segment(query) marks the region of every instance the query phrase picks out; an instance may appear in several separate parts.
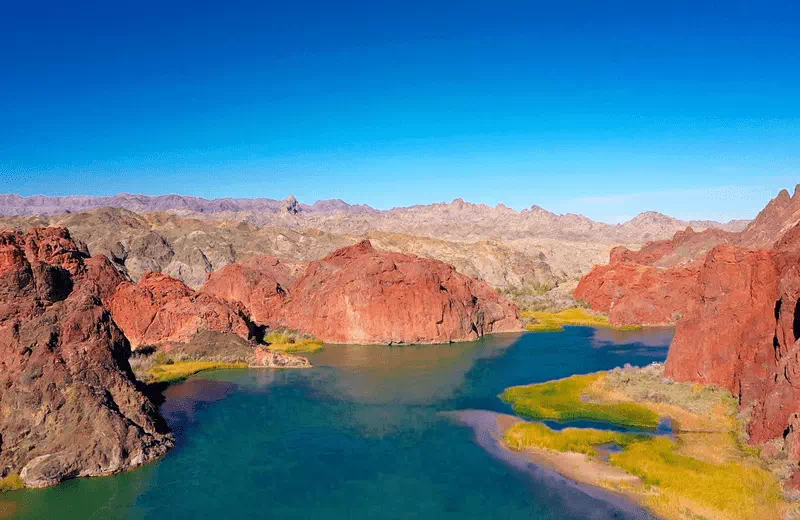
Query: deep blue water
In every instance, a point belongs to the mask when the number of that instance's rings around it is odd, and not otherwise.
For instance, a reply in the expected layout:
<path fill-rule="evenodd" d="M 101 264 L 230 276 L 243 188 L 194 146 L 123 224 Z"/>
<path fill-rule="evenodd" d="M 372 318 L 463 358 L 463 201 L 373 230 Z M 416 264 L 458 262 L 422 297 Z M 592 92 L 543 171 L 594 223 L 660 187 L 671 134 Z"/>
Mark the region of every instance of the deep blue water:
<path fill-rule="evenodd" d="M 496 335 L 474 343 L 434 346 L 328 346 L 324 352 L 310 356 L 316 368 L 305 370 L 231 370 L 203 374 L 168 389 L 163 410 L 177 435 L 177 446 L 163 461 L 114 477 L 75 480 L 47 490 L 10 493 L 1 500 L 16 502 L 18 519 L 164 519 L 175 520 L 207 518 L 345 519 L 354 518 L 406 519 L 475 518 L 532 519 L 637 518 L 641 513 L 621 510 L 595 493 L 568 483 L 566 479 L 536 470 L 492 452 L 476 438 L 476 432 L 442 413 L 470 409 L 513 413 L 497 396 L 508 386 L 532 383 L 629 364 L 641 365 L 664 360 L 673 332 L 666 330 L 623 332 L 575 327 L 560 333 Z"/>

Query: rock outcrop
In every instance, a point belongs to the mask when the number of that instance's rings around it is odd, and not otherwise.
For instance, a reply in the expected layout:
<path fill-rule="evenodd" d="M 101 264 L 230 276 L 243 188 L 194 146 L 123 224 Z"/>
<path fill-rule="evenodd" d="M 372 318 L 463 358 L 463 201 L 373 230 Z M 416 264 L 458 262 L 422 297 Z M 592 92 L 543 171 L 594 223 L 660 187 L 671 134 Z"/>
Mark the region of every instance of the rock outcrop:
<path fill-rule="evenodd" d="M 150 273 L 142 277 L 138 284 L 124 282 L 119 285 L 110 300 L 109 305 L 114 320 L 126 335 L 134 349 L 144 345 L 151 346 L 189 342 L 199 332 L 205 330 L 236 335 L 244 339 L 250 339 L 255 333 L 252 324 L 241 306 L 205 293 L 197 293 L 181 282 L 161 273 Z"/>
<path fill-rule="evenodd" d="M 491 332 L 522 330 L 517 306 L 501 297 L 484 282 L 474 280 L 456 272 L 452 266 L 438 261 L 402 254 L 376 251 L 367 240 L 353 246 L 341 249 L 322 259 L 309 264 L 305 271 L 289 289 L 275 324 L 301 330 L 330 343 L 438 343 L 476 339 Z"/>
<path fill-rule="evenodd" d="M 284 306 L 288 288 L 305 268 L 307 264 L 286 262 L 269 255 L 260 255 L 235 264 L 231 264 L 211 274 L 200 292 L 230 301 L 241 303 L 248 310 L 253 321 L 259 324 L 269 324 L 276 323 Z"/>
<path fill-rule="evenodd" d="M 279 352 L 273 351 L 263 347 L 256 347 L 253 357 L 253 361 L 248 365 L 252 368 L 308 368 L 312 366 L 306 358 Z"/>
<path fill-rule="evenodd" d="M 638 264 L 619 261 L 608 265 L 596 267 L 588 274 L 581 279 L 573 294 L 576 299 L 587 303 L 596 311 L 607 313 L 612 324 L 616 326 L 641 325 L 660 326 L 673 324 L 686 314 L 695 299 L 699 269 L 695 266 L 664 269 Z"/>
<path fill-rule="evenodd" d="M 666 317 L 677 310 L 677 303 L 682 303 L 681 319 L 677 320 L 676 334 L 666 363 L 665 375 L 677 380 L 719 385 L 735 394 L 749 419 L 747 427 L 750 442 L 757 445 L 769 444 L 769 454 L 781 451 L 797 470 L 788 483 L 800 487 L 800 386 L 800 228 L 800 189 L 792 197 L 785 190 L 766 207 L 746 230 L 733 236 L 725 235 L 719 245 L 693 263 L 665 268 L 653 267 L 686 241 L 686 237 L 678 237 L 671 243 L 648 244 L 638 254 L 616 249 L 609 266 L 599 266 L 582 280 L 575 294 L 588 300 L 597 309 L 608 309 L 614 322 L 634 322 L 643 315 Z M 620 315 L 618 308 L 634 308 L 636 315 Z M 668 279 L 670 284 L 656 281 Z"/>
<path fill-rule="evenodd" d="M 89 259 L 65 229 L 31 229 L 26 233 L 0 232 L 0 392 L 0 475 L 18 473 L 28 487 L 41 487 L 55 484 L 67 478 L 110 474 L 144 464 L 164 454 L 173 445 L 173 439 L 155 407 L 138 389 L 128 361 L 130 345 L 101 302 L 120 280 L 120 275 L 105 258 Z"/>

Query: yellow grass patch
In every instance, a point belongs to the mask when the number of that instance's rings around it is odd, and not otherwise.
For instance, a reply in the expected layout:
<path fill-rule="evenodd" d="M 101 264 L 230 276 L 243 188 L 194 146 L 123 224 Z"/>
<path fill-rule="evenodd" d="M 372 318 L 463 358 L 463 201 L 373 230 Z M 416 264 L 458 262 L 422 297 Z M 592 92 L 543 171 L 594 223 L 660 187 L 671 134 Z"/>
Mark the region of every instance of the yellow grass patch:
<path fill-rule="evenodd" d="M 299 352 L 317 352 L 323 349 L 323 341 L 309 337 L 298 337 L 297 335 L 286 332 L 279 332 L 271 332 L 265 337 L 265 341 L 270 349 L 272 350 L 290 353 Z"/>
<path fill-rule="evenodd" d="M 633 442 L 640 441 L 647 437 L 640 435 L 588 428 L 566 428 L 560 431 L 556 431 L 541 423 L 530 423 L 522 422 L 516 424 L 504 433 L 504 439 L 508 446 L 514 449 L 521 450 L 532 446 L 561 452 L 569 452 L 582 453 L 588 455 L 597 455 L 597 446 L 613 444 L 620 446 L 626 446 Z"/>
<path fill-rule="evenodd" d="M 562 331 L 564 326 L 585 326 L 611 328 L 618 330 L 641 330 L 640 326 L 633 326 L 615 327 L 610 324 L 609 320 L 606 316 L 591 314 L 584 309 L 576 308 L 572 308 L 556 312 L 534 311 L 524 311 L 520 314 L 524 320 L 529 321 L 526 325 L 527 330 L 538 332 L 555 332 Z"/>
<path fill-rule="evenodd" d="M 513 405 L 514 412 L 535 419 L 563 421 L 578 420 L 592 420 L 648 429 L 655 429 L 659 423 L 659 415 L 650 409 L 628 401 L 612 402 L 598 402 L 586 399 L 587 392 L 600 378 L 604 377 L 604 373 L 578 375 L 559 380 L 538 384 L 508 388 L 500 397 Z"/>
<path fill-rule="evenodd" d="M 552 401 L 568 407 L 575 403 L 576 395 L 580 396 L 580 404 L 565 415 L 573 416 L 588 402 L 593 404 L 636 405 L 659 417 L 670 416 L 676 431 L 676 441 L 663 437 L 648 437 L 601 430 L 568 428 L 561 431 L 554 431 L 541 424 L 518 424 L 506 430 L 505 441 L 513 449 L 538 449 L 594 455 L 598 445 L 612 443 L 622 446 L 622 451 L 609 455 L 608 464 L 640 478 L 644 485 L 622 490 L 618 485 L 608 486 L 640 498 L 657 514 L 668 519 L 748 520 L 782 518 L 791 506 L 783 496 L 778 476 L 767 469 L 754 450 L 741 446 L 737 440 L 739 425 L 736 420 L 737 406 L 731 395 L 722 389 L 664 381 L 663 366 L 653 365 L 642 369 L 626 369 L 569 378 L 538 385 L 539 396 L 529 393 L 526 397 L 533 400 L 526 409 L 551 408 Z"/>
<path fill-rule="evenodd" d="M 147 373 L 148 382 L 163 382 L 172 383 L 180 381 L 192 375 L 205 371 L 220 369 L 241 368 L 247 368 L 247 363 L 239 362 L 233 363 L 210 361 L 178 361 L 170 364 L 159 364 L 150 369 Z"/>
<path fill-rule="evenodd" d="M 22 489 L 25 487 L 23 481 L 18 474 L 12 473 L 7 476 L 3 478 L 0 478 L 0 493 Z"/>

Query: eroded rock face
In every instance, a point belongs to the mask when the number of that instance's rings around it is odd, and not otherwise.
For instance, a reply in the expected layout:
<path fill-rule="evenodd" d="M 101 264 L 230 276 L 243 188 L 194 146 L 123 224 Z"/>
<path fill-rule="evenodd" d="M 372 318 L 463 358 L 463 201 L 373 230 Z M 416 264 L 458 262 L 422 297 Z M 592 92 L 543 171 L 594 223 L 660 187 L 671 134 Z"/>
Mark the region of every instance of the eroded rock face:
<path fill-rule="evenodd" d="M 663 326 L 673 324 L 688 312 L 696 298 L 699 269 L 697 266 L 680 266 L 667 269 L 662 269 L 640 264 L 624 262 L 618 262 L 607 265 L 595 267 L 592 271 L 581 279 L 573 294 L 575 298 L 586 302 L 595 310 L 609 314 L 610 323 L 616 326 L 637 325 Z"/>
<path fill-rule="evenodd" d="M 197 293 L 181 282 L 161 273 L 150 273 L 144 275 L 137 284 L 128 281 L 119 285 L 110 300 L 109 306 L 115 321 L 124 332 L 134 349 L 144 345 L 159 345 L 188 342 L 199 332 L 205 330 L 234 334 L 245 339 L 250 338 L 254 332 L 246 314 L 241 306 L 206 293 Z"/>
<path fill-rule="evenodd" d="M 770 367 L 774 365 L 772 340 L 775 332 L 775 309 L 778 296 L 778 274 L 774 261 L 774 252 L 763 250 L 749 250 L 732 246 L 719 246 L 710 252 L 699 273 L 697 293 L 692 312 L 679 321 L 666 366 L 666 376 L 680 380 L 697 382 L 725 387 L 748 403 L 763 392 L 759 382 L 766 377 Z"/>
<path fill-rule="evenodd" d="M 491 332 L 522 330 L 517 307 L 493 291 L 486 283 L 473 280 L 456 272 L 452 266 L 438 261 L 396 253 L 378 252 L 367 240 L 353 246 L 341 249 L 319 261 L 311 262 L 306 270 L 290 288 L 277 323 L 312 334 L 326 342 L 341 343 L 436 343 L 474 339 Z"/>
<path fill-rule="evenodd" d="M 269 255 L 261 255 L 238 263 L 229 265 L 211 274 L 200 292 L 230 301 L 241 303 L 249 312 L 254 322 L 261 324 L 272 324 L 278 321 L 284 305 L 288 289 L 307 264 L 286 262 Z"/>
<path fill-rule="evenodd" d="M 110 474 L 144 464 L 164 454 L 173 445 L 173 439 L 155 407 L 137 388 L 128 361 L 130 346 L 101 301 L 119 280 L 119 273 L 104 260 L 90 261 L 64 229 L 32 229 L 27 234 L 0 232 L 0 467 L 0 474 L 19 473 L 27 486 L 40 487 L 55 484 L 67 478 Z"/>

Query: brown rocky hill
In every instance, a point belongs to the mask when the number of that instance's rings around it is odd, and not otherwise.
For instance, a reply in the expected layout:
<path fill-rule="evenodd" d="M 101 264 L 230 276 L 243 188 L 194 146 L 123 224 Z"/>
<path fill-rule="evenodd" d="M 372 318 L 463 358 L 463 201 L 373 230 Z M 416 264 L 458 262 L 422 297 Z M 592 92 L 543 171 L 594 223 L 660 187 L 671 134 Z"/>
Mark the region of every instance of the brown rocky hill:
<path fill-rule="evenodd" d="M 302 211 L 307 212 L 326 212 L 341 211 L 357 213 L 378 211 L 364 205 L 352 205 L 338 199 L 319 201 L 311 205 L 299 203 L 291 196 L 285 200 L 278 200 L 263 198 L 232 198 L 208 199 L 197 197 L 174 195 L 149 196 L 124 193 L 109 197 L 77 196 L 50 197 L 44 196 L 23 197 L 12 194 L 0 194 L 0 215 L 52 215 L 91 210 L 107 207 L 125 209 L 136 212 L 187 211 L 203 213 L 238 212 L 269 212 L 273 213 Z"/>
<path fill-rule="evenodd" d="M 529 237 L 575 240 L 608 240 L 620 243 L 639 243 L 666 238 L 678 230 L 690 226 L 696 229 L 717 228 L 729 231 L 742 231 L 747 221 L 733 221 L 723 224 L 711 221 L 681 221 L 656 212 L 646 212 L 623 224 L 612 225 L 596 222 L 577 214 L 556 215 L 536 205 L 519 212 L 500 204 L 494 207 L 482 204 L 474 204 L 457 199 L 452 202 L 396 208 L 383 211 L 364 205 L 352 205 L 338 199 L 318 201 L 311 205 L 300 203 L 292 195 L 283 201 L 263 198 L 232 198 L 212 199 L 175 195 L 152 196 L 124 194 L 107 197 L 75 196 L 53 197 L 40 196 L 24 197 L 12 194 L 0 195 L 0 215 L 13 216 L 38 215 L 53 215 L 86 211 L 107 207 L 125 209 L 138 213 L 147 213 L 167 211 L 196 213 L 204 215 L 221 215 L 224 220 L 248 220 L 260 227 L 267 225 L 274 227 L 301 229 L 311 228 L 346 235 L 365 235 L 371 231 L 380 231 L 453 240 L 510 239 Z"/>
<path fill-rule="evenodd" d="M 27 486 L 37 487 L 55 484 L 65 478 L 111 474 L 144 464 L 164 454 L 174 443 L 155 407 L 138 389 L 128 362 L 131 346 L 102 303 L 102 298 L 111 293 L 121 278 L 105 258 L 88 259 L 64 229 L 34 229 L 25 234 L 8 232 L 0 234 L 0 373 L 0 476 L 18 472 Z"/>
<path fill-rule="evenodd" d="M 621 243 L 633 249 L 651 238 L 665 238 L 688 223 L 656 213 L 645 213 L 627 223 L 614 226 L 596 222 L 579 215 L 557 215 L 536 206 L 519 213 L 502 205 L 495 207 L 461 201 L 380 211 L 336 201 L 323 201 L 306 206 L 291 198 L 281 202 L 262 199 L 221 199 L 212 201 L 190 197 L 122 195 L 109 198 L 66 197 L 62 198 L 3 196 L 0 212 L 25 214 L 37 211 L 46 213 L 65 208 L 80 209 L 106 203 L 142 211 L 152 209 L 167 210 L 171 213 L 135 213 L 126 209 L 105 208 L 68 214 L 0 217 L 0 226 L 23 230 L 33 226 L 65 226 L 94 255 L 103 254 L 136 282 L 147 271 L 163 272 L 197 290 L 210 274 L 227 265 L 243 261 L 252 256 L 266 254 L 286 260 L 304 262 L 319 259 L 337 249 L 367 238 L 379 249 L 422 256 L 454 265 L 459 273 L 486 281 L 494 288 L 508 292 L 523 302 L 553 286 L 568 284 L 605 259 L 613 245 Z M 741 221 L 724 225 L 702 221 L 696 225 L 739 228 Z"/>
<path fill-rule="evenodd" d="M 259 226 L 311 228 L 337 234 L 364 235 L 372 231 L 379 231 L 442 239 L 450 241 L 513 240 L 528 238 L 553 238 L 566 241 L 583 241 L 640 244 L 648 241 L 668 238 L 677 231 L 691 226 L 699 230 L 713 227 L 730 231 L 741 231 L 746 225 L 747 221 L 734 221 L 724 224 L 707 221 L 681 221 L 656 212 L 644 213 L 625 223 L 613 225 L 594 221 L 584 216 L 572 213 L 559 215 L 535 205 L 519 212 L 500 204 L 494 207 L 466 202 L 457 198 L 453 202 L 397 208 L 388 211 L 359 213 L 345 212 L 300 212 L 295 214 L 277 213 L 255 213 L 238 217 Z"/>
<path fill-rule="evenodd" d="M 792 484 L 800 487 L 800 295 L 800 197 L 797 189 L 793 197 L 783 190 L 742 233 L 703 237 L 701 249 L 687 248 L 686 261 L 667 267 L 658 267 L 659 262 L 673 255 L 684 245 L 698 240 L 690 233 L 675 237 L 674 241 L 649 244 L 636 253 L 619 248 L 612 253 L 610 265 L 597 267 L 580 281 L 574 295 L 589 302 L 594 309 L 608 311 L 614 324 L 677 324 L 676 334 L 667 359 L 666 374 L 674 379 L 722 386 L 738 396 L 743 410 L 750 418 L 747 427 L 751 443 L 763 446 L 765 454 L 785 457 L 796 466 Z M 720 242 L 707 253 L 703 251 L 714 237 Z"/>
<path fill-rule="evenodd" d="M 409 236 L 396 233 L 372 232 L 365 237 L 332 234 L 309 229 L 303 230 L 257 227 L 241 222 L 180 216 L 166 213 L 138 214 L 126 210 L 105 208 L 100 210 L 54 216 L 10 217 L 0 218 L 0 226 L 23 230 L 33 226 L 60 226 L 68 228 L 74 237 L 85 244 L 92 255 L 105 255 L 136 282 L 147 271 L 162 272 L 182 281 L 192 288 L 200 288 L 209 274 L 227 265 L 265 254 L 295 262 L 305 262 L 321 258 L 338 249 L 368 238 L 379 248 L 389 251 L 408 253 L 452 263 L 460 273 L 482 279 L 498 289 L 546 286 L 576 276 L 607 255 L 609 245 L 558 244 L 526 240 L 515 244 L 486 240 L 473 243 L 452 242 L 431 238 Z"/>

